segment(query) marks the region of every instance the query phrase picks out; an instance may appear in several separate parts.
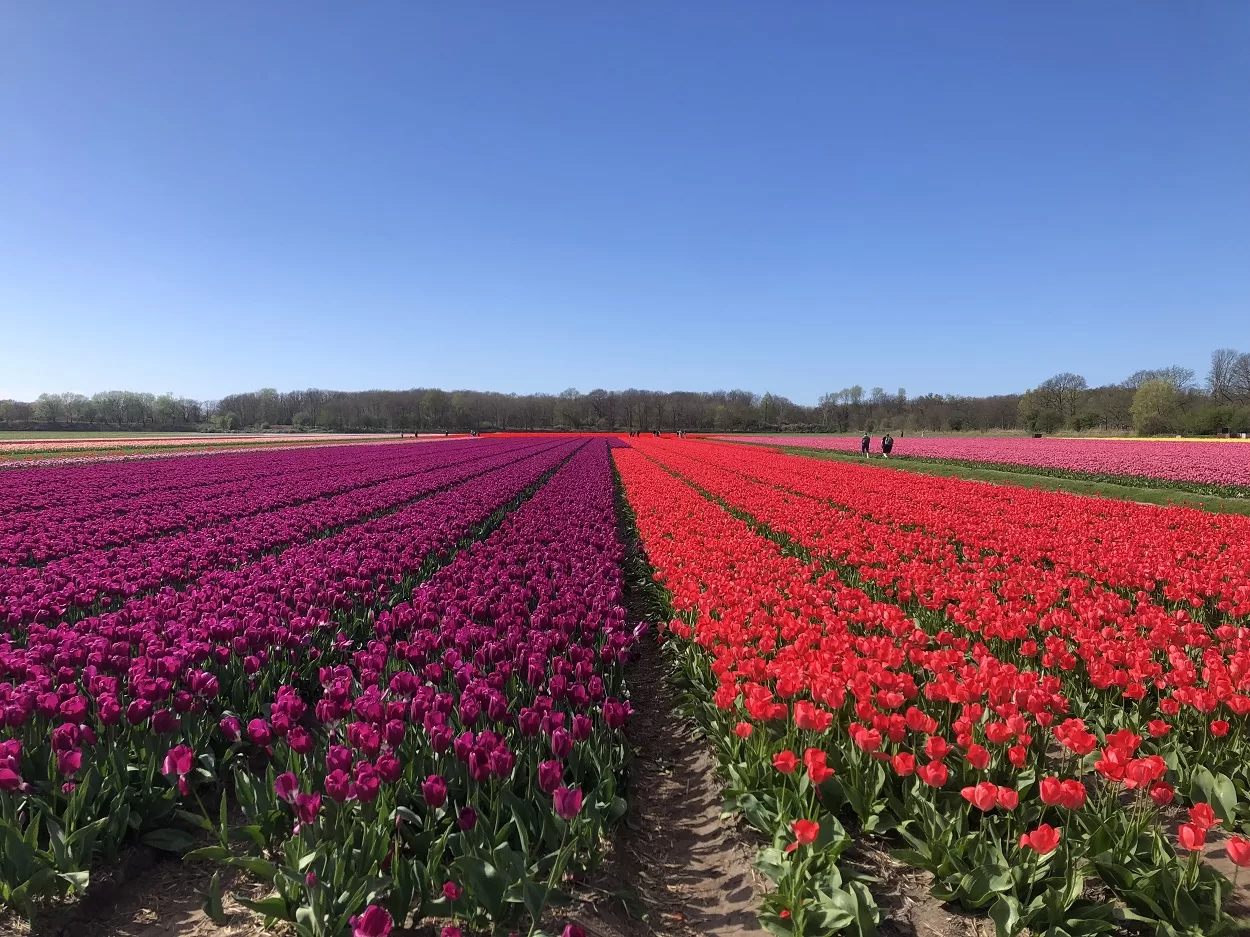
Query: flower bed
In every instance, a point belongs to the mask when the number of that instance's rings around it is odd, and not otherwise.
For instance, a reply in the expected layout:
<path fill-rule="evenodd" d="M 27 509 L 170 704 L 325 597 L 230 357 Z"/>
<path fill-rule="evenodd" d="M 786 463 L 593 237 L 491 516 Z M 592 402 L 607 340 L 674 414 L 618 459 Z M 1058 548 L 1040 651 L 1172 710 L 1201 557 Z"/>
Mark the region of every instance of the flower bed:
<path fill-rule="evenodd" d="M 1115 505 L 1063 495 L 1041 495 L 789 457 L 738 447 L 652 440 L 615 454 L 646 544 L 680 614 L 670 628 L 728 772 L 731 801 L 776 837 L 760 864 L 779 884 L 766 913 L 775 930 L 794 934 L 870 928 L 835 891 L 830 865 L 845 846 L 839 819 L 900 846 L 897 856 L 934 874 L 936 896 L 992 915 L 1000 935 L 1060 928 L 1066 933 L 1099 933 L 1122 921 L 1145 920 L 1165 933 L 1216 934 L 1232 927 L 1220 904 L 1229 884 L 1195 857 L 1208 836 L 1245 822 L 1249 631 L 1244 625 L 1245 569 L 1237 518 Z M 1194 806 L 1178 838 L 1164 834 L 1155 810 L 1177 795 Z M 1096 878 L 1119 902 L 1094 901 L 1084 884 Z M 1140 511 L 1140 518 L 1098 523 L 1102 512 Z M 1232 838 L 1229 852 L 1250 863 L 1246 841 Z M 1145 576 L 1162 581 L 1136 591 L 1124 584 Z M 1184 540 L 1185 550 L 1170 549 L 1171 534 Z"/>
<path fill-rule="evenodd" d="M 1158 440 L 1107 439 L 947 436 L 920 437 L 911 435 L 896 438 L 892 456 L 988 466 L 1030 466 L 1113 482 L 1140 483 L 1140 479 L 1155 479 L 1185 487 L 1185 483 L 1235 496 L 1250 488 L 1250 443 L 1235 441 Z M 854 452 L 860 451 L 860 436 L 734 436 L 735 441 Z M 879 439 L 873 438 L 874 455 L 879 454 Z"/>
<path fill-rule="evenodd" d="M 188 826 L 221 838 L 197 857 L 228 862 L 274 883 L 276 895 L 258 909 L 316 934 L 339 934 L 370 905 L 386 905 L 388 914 L 449 912 L 476 920 L 511 918 L 557 894 L 564 869 L 595 849 L 602 828 L 624 808 L 613 788 L 624 754 L 616 732 L 627 714 L 620 674 L 634 636 L 625 630 L 606 445 L 562 438 L 388 515 L 239 567 L 208 573 L 187 589 L 140 597 L 115 612 L 53 627 L 33 623 L 0 654 L 0 698 L 6 727 L 0 781 L 0 831 L 11 846 L 0 861 L 0 898 L 27 908 L 36 896 L 85 886 L 90 868 L 132 837 L 177 851 L 194 844 Z M 215 804 L 227 779 L 249 822 L 229 830 Z M 511 845 L 482 837 L 501 812 L 499 798 L 515 799 Z M 433 771 L 441 771 L 454 812 L 438 801 Z M 436 572 L 457 545 L 463 548 L 441 574 Z M 469 806 L 487 820 L 470 824 Z"/>
<path fill-rule="evenodd" d="M 123 547 L 85 550 L 37 567 L 23 566 L 0 568 L 0 619 L 12 627 L 33 622 L 42 623 L 99 611 L 160 586 L 192 581 L 210 570 L 233 567 L 286 545 L 317 537 L 400 506 L 534 451 L 534 447 L 520 447 L 504 443 L 434 465 L 420 472 L 405 471 L 397 477 L 290 507 L 242 517 L 216 526 L 129 544 Z"/>

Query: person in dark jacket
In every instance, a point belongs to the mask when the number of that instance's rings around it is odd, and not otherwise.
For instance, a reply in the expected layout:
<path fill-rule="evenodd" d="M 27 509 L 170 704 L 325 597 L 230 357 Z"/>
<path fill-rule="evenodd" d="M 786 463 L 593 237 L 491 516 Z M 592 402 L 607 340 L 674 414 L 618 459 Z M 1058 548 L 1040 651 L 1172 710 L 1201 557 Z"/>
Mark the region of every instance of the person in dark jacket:
<path fill-rule="evenodd" d="M 866 432 L 865 432 L 861 440 L 861 454 L 865 459 L 869 456 L 871 441 L 870 435 Z"/>
<path fill-rule="evenodd" d="M 881 444 L 882 446 L 883 457 L 888 458 L 892 450 L 894 439 L 888 432 L 883 436 Z"/>

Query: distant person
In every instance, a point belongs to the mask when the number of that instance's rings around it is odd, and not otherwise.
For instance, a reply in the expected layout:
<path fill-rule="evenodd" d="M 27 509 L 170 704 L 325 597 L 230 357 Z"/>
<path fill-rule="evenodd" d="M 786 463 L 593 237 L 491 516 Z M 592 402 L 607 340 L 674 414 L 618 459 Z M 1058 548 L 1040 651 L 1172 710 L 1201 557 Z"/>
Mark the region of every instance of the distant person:
<path fill-rule="evenodd" d="M 892 450 L 894 439 L 888 432 L 882 437 L 882 450 L 884 458 L 888 458 Z"/>
<path fill-rule="evenodd" d="M 869 434 L 865 432 L 861 440 L 861 456 L 868 459 L 871 443 L 871 439 Z"/>

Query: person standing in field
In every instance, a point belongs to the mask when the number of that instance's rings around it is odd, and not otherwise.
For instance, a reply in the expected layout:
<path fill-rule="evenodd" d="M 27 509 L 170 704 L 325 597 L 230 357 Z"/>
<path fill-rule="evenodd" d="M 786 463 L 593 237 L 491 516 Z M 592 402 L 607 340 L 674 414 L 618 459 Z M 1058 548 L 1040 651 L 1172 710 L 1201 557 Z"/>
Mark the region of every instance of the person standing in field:
<path fill-rule="evenodd" d="M 888 432 L 883 436 L 881 446 L 882 444 L 883 457 L 888 458 L 892 450 L 894 439 Z"/>
<path fill-rule="evenodd" d="M 868 458 L 870 449 L 871 439 L 869 434 L 866 430 L 861 441 L 861 454 L 864 458 Z"/>

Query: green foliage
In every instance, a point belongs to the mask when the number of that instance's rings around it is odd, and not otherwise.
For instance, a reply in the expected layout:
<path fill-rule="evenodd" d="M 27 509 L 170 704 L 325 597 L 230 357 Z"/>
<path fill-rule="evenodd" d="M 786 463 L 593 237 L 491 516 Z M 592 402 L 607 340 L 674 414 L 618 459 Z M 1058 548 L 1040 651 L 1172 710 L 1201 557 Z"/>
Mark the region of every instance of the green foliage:
<path fill-rule="evenodd" d="M 1180 398 L 1176 388 L 1169 382 L 1157 379 L 1144 382 L 1135 392 L 1130 410 L 1132 414 L 1134 431 L 1141 436 L 1157 435 L 1177 432 L 1180 406 Z"/>

